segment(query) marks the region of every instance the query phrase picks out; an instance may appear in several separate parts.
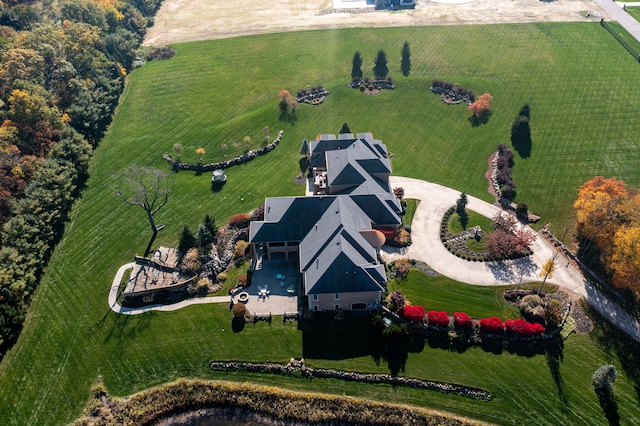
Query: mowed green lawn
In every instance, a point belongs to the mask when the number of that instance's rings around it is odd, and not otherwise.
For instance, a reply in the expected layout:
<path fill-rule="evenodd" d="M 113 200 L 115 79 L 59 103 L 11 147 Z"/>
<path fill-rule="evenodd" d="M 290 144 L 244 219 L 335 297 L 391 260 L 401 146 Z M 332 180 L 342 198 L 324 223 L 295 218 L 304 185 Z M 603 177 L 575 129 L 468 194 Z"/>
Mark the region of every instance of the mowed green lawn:
<path fill-rule="evenodd" d="M 175 173 L 176 184 L 170 203 L 156 217 L 165 226 L 155 245 L 175 245 L 184 223 L 195 227 L 207 212 L 223 223 L 232 214 L 251 210 L 268 196 L 303 194 L 295 183 L 301 139 L 338 131 L 345 120 L 354 132 L 369 131 L 389 146 L 395 174 L 435 181 L 490 201 L 484 176 L 488 156 L 500 142 L 509 143 L 509 128 L 520 106 L 530 103 L 533 150 L 529 159 L 516 158 L 513 178 L 518 185 L 518 199 L 558 231 L 572 222 L 571 204 L 580 185 L 595 175 L 616 176 L 639 188 L 640 141 L 638 63 L 597 23 L 581 23 L 325 31 L 260 36 L 178 45 L 175 59 L 150 63 L 132 73 L 110 130 L 94 156 L 90 180 L 34 297 L 22 336 L 0 365 L 0 419 L 9 424 L 62 424 L 78 416 L 89 395 L 89 386 L 101 375 L 112 394 L 124 395 L 180 377 L 226 378 L 353 395 L 444 409 L 504 424 L 607 424 L 591 387 L 591 375 L 601 363 L 625 364 L 615 350 L 602 351 L 593 338 L 573 335 L 565 343 L 561 363 L 544 355 L 522 356 L 504 351 L 499 355 L 475 347 L 461 353 L 419 344 L 406 354 L 404 375 L 484 387 L 497 396 L 491 403 L 426 392 L 349 383 L 208 372 L 207 361 L 213 359 L 266 360 L 285 361 L 318 347 L 318 339 L 330 339 L 327 352 L 311 351 L 311 365 L 365 371 L 389 371 L 384 359 L 376 361 L 358 326 L 342 328 L 338 338 L 298 330 L 295 324 L 259 323 L 234 335 L 226 305 L 195 306 L 175 312 L 126 317 L 111 313 L 106 301 L 116 269 L 144 250 L 150 234 L 143 212 L 118 200 L 114 189 L 130 163 L 169 169 L 160 156 L 178 142 L 185 146 L 184 158 L 193 157 L 197 146 L 206 148 L 205 162 L 223 159 L 220 144 L 228 143 L 227 157 L 243 150 L 242 137 L 250 135 L 256 147 L 261 144 L 261 128 L 269 126 L 273 138 L 279 129 L 286 131 L 280 147 L 268 155 L 227 171 L 228 181 L 220 193 L 210 191 L 210 174 Z M 379 48 L 386 50 L 398 89 L 371 98 L 347 88 L 353 52 L 361 50 L 368 71 Z M 487 125 L 471 127 L 464 106 L 445 106 L 427 89 L 433 77 L 454 82 L 480 93 L 493 94 L 492 115 Z M 322 84 L 332 93 L 322 106 L 301 105 L 294 125 L 278 121 L 277 93 L 284 88 L 294 93 L 301 87 Z M 623 424 L 640 417 L 638 394 L 632 387 L 640 385 L 640 373 L 620 368 L 615 392 Z M 399 70 L 400 49 L 405 39 L 411 44 L 413 69 L 410 78 L 401 77 Z M 476 287 L 461 290 L 459 310 L 472 310 Z M 500 299 L 496 294 L 477 293 L 483 298 Z M 446 287 L 437 290 L 446 299 Z"/>

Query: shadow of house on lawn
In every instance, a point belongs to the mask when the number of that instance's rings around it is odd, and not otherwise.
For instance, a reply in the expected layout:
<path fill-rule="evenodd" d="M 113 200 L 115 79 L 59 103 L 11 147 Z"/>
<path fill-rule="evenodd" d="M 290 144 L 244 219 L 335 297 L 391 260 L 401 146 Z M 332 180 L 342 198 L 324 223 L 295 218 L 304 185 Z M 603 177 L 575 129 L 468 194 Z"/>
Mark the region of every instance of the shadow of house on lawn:
<path fill-rule="evenodd" d="M 303 348 L 303 357 L 311 359 L 341 360 L 371 355 L 375 344 L 373 330 L 366 315 L 346 318 L 342 320 L 333 320 L 333 313 L 317 313 L 314 320 L 300 319 L 299 328 L 302 332 Z"/>

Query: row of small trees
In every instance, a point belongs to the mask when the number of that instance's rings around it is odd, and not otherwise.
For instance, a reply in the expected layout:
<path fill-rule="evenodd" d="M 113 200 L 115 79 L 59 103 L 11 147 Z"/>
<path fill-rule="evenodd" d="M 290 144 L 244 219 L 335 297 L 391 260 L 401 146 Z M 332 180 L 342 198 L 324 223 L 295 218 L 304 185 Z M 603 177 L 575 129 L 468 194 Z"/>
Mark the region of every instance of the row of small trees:
<path fill-rule="evenodd" d="M 382 48 L 378 52 L 374 61 L 374 66 L 372 69 L 373 74 L 377 79 L 386 78 L 389 73 L 388 62 L 386 53 Z M 405 41 L 401 50 L 401 59 L 400 68 L 402 73 L 405 77 L 409 76 L 411 68 L 411 55 L 409 43 Z M 351 75 L 352 79 L 358 79 L 363 78 L 363 70 L 362 72 L 363 59 L 360 52 L 356 51 L 353 56 L 352 61 L 352 68 Z"/>

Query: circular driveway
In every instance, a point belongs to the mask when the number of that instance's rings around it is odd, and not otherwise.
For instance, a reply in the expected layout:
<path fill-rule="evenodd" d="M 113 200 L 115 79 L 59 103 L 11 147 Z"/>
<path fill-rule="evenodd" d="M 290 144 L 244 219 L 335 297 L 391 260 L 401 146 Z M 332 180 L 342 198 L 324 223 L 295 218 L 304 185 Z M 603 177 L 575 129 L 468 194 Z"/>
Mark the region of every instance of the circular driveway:
<path fill-rule="evenodd" d="M 640 322 L 615 303 L 609 300 L 589 283 L 578 269 L 563 255 L 557 252 L 554 247 L 539 235 L 532 245 L 533 255 L 526 258 L 512 261 L 490 262 L 476 262 L 464 260 L 450 253 L 440 241 L 440 226 L 443 215 L 450 207 L 454 206 L 461 193 L 451 188 L 417 179 L 395 176 L 390 176 L 391 188 L 402 187 L 405 191 L 404 197 L 420 200 L 411 225 L 412 244 L 403 254 L 391 253 L 389 261 L 402 256 L 425 262 L 440 274 L 461 282 L 477 285 L 503 285 L 524 282 L 540 281 L 539 274 L 543 262 L 556 255 L 556 269 L 553 277 L 548 280 L 581 296 L 595 309 L 630 335 L 640 340 Z M 503 210 L 477 198 L 467 195 L 468 201 L 467 208 L 490 218 Z"/>

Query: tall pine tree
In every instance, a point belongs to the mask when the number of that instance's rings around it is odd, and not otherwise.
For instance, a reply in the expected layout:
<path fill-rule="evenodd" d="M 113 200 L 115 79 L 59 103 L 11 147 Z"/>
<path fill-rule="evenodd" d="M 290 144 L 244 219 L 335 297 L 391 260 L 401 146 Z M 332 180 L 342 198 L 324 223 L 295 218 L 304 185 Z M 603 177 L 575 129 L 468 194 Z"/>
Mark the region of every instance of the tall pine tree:
<path fill-rule="evenodd" d="M 376 78 L 386 78 L 389 72 L 388 70 L 386 53 L 381 48 L 376 57 L 374 64 L 373 73 Z"/>
<path fill-rule="evenodd" d="M 410 47 L 408 41 L 405 41 L 402 48 L 401 53 L 401 71 L 403 76 L 407 77 L 410 75 L 411 65 L 411 56 Z"/>
<path fill-rule="evenodd" d="M 363 62 L 362 57 L 359 51 L 355 51 L 352 61 L 352 67 L 351 76 L 353 79 L 358 78 L 362 78 L 363 74 L 362 69 L 362 64 Z"/>

